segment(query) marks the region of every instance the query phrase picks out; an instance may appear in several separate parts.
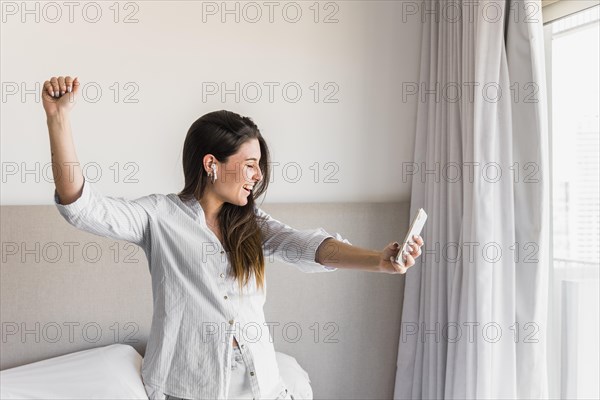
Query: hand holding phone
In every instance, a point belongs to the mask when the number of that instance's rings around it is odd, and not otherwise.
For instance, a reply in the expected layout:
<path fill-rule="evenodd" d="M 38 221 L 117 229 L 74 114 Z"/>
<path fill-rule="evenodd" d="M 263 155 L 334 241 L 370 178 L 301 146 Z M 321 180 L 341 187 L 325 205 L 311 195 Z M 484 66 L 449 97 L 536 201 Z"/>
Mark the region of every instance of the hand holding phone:
<path fill-rule="evenodd" d="M 409 241 L 412 241 L 413 236 L 420 235 L 426 221 L 427 215 L 423 208 L 420 208 L 417 213 L 411 224 L 407 233 L 404 240 L 401 245 L 400 250 L 397 255 L 395 261 L 399 264 L 404 267 L 406 266 L 402 255 L 408 245 Z"/>

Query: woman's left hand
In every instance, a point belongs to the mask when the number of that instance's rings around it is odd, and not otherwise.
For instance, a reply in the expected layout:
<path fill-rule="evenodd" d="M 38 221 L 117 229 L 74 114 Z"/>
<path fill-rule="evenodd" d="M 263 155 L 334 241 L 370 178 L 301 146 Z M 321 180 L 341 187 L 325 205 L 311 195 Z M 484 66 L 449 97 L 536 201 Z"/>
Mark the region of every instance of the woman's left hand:
<path fill-rule="evenodd" d="M 399 273 L 402 274 L 406 273 L 408 269 L 415 264 L 415 259 L 421 255 L 421 248 L 424 244 L 423 239 L 418 235 L 413 237 L 411 241 L 409 241 L 404 258 L 405 267 L 404 267 L 394 261 L 399 251 L 399 244 L 396 242 L 391 243 L 382 250 L 379 266 L 380 268 L 380 272 L 395 274 Z"/>

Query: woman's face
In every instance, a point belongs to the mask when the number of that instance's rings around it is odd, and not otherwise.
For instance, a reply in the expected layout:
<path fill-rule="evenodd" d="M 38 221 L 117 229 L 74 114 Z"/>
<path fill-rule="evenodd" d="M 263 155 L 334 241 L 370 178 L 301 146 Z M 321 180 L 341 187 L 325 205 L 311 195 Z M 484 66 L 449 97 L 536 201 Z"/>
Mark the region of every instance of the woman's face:
<path fill-rule="evenodd" d="M 259 161 L 261 156 L 260 147 L 258 139 L 250 139 L 241 145 L 238 152 L 230 156 L 227 163 L 221 163 L 217 162 L 216 168 L 217 180 L 213 183 L 209 181 L 209 186 L 218 199 L 222 201 L 241 206 L 246 205 L 251 192 L 245 189 L 245 186 L 251 189 L 258 181 L 262 180 L 263 176 L 259 166 Z"/>

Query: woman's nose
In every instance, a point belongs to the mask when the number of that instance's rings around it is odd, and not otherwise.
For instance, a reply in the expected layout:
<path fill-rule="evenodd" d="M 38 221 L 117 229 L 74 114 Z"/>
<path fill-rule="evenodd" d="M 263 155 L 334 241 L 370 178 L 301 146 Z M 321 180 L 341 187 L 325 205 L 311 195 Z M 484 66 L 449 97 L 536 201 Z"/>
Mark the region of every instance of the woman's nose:
<path fill-rule="evenodd" d="M 262 170 L 259 168 L 257 168 L 257 172 L 254 177 L 257 182 L 260 181 L 262 181 L 263 177 Z"/>

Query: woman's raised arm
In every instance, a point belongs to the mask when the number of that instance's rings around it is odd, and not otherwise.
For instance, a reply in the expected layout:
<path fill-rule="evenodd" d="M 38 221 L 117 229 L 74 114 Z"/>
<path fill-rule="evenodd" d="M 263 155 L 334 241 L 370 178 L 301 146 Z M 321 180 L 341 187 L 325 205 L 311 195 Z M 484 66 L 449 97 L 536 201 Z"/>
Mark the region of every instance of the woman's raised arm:
<path fill-rule="evenodd" d="M 70 121 L 70 113 L 75 103 L 75 99 L 79 89 L 78 78 L 66 77 L 53 77 L 44 83 L 42 96 L 49 131 L 55 187 L 54 200 L 60 214 L 74 227 L 97 235 L 131 242 L 144 247 L 147 243 L 150 216 L 154 215 L 160 196 L 155 194 L 141 197 L 131 201 L 120 197 L 105 196 L 95 189 L 92 183 L 85 180 L 76 153 L 72 136 Z"/>
<path fill-rule="evenodd" d="M 44 82 L 42 93 L 42 101 L 46 116 L 50 142 L 52 168 L 56 190 L 62 204 L 70 204 L 81 196 L 84 180 L 74 146 L 70 121 L 70 113 L 74 106 L 79 89 L 79 82 L 77 78 L 59 76 L 51 78 Z"/>

